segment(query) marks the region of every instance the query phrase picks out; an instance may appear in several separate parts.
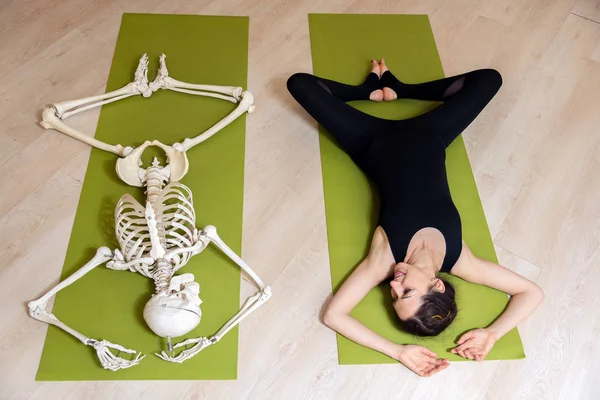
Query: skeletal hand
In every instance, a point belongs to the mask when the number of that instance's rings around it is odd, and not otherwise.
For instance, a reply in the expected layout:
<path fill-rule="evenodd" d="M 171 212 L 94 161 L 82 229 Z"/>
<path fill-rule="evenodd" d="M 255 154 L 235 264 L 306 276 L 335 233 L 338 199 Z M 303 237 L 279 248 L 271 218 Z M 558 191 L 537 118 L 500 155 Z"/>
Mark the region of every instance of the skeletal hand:
<path fill-rule="evenodd" d="M 120 345 L 112 343 L 106 340 L 99 341 L 95 340 L 91 340 L 87 343 L 95 349 L 101 364 L 104 369 L 114 371 L 131 367 L 138 364 L 146 356 L 138 353 L 134 350 L 128 349 Z M 131 360 L 126 360 L 117 356 L 122 352 L 132 354 L 137 354 L 135 358 Z M 118 351 L 117 355 L 113 354 L 109 348 Z"/>
<path fill-rule="evenodd" d="M 180 363 L 196 355 L 202 350 L 207 347 L 213 344 L 214 342 L 205 337 L 200 338 L 195 338 L 186 340 L 173 346 L 173 348 L 178 348 L 183 346 L 187 347 L 176 356 L 172 356 L 163 351 L 160 354 L 156 353 L 154 354 L 165 361 Z M 189 344 L 195 344 L 192 348 L 188 349 L 187 348 Z"/>

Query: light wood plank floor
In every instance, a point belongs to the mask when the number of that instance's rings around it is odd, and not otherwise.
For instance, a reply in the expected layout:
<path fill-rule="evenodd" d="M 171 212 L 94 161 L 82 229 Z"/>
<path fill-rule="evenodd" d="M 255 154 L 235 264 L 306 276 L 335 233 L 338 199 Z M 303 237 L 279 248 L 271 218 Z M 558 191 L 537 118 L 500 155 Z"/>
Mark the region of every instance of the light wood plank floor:
<path fill-rule="evenodd" d="M 5 188 L 0 199 L 1 281 L 6 285 L 0 301 L 0 399 L 387 399 L 600 399 L 600 389 L 595 385 L 600 377 L 600 104 L 600 6 L 597 0 L 342 0 L 320 1 L 232 0 L 228 1 L 6 0 L 0 2 L 0 187 Z M 43 104 L 103 92 L 122 12 L 184 13 L 251 16 L 249 88 L 257 97 L 257 112 L 248 119 L 247 136 L 243 256 L 274 288 L 275 297 L 241 326 L 238 380 L 219 382 L 84 382 L 42 383 L 34 381 L 47 326 L 28 317 L 24 304 L 56 284 L 63 261 L 89 152 L 85 145 L 36 125 Z M 520 328 L 528 358 L 521 361 L 458 363 L 432 378 L 420 378 L 399 365 L 341 367 L 337 363 L 335 335 L 318 320 L 320 309 L 331 293 L 316 126 L 290 98 L 283 83 L 292 72 L 311 70 L 307 16 L 309 12 L 358 13 L 428 13 L 447 75 L 484 67 L 498 68 L 504 76 L 504 88 L 464 135 L 500 261 L 537 282 L 545 289 L 546 301 Z M 82 129 L 93 133 L 99 113 L 93 111 L 76 119 Z"/>

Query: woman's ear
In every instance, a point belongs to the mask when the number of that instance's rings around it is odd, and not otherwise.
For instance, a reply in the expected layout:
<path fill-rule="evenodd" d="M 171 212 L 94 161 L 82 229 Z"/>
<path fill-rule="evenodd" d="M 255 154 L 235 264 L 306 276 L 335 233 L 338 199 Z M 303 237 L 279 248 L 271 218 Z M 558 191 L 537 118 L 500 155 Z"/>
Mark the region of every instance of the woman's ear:
<path fill-rule="evenodd" d="M 432 288 L 441 293 L 444 293 L 446 288 L 445 287 L 444 282 L 439 278 L 434 278 L 436 279 L 432 287 Z"/>

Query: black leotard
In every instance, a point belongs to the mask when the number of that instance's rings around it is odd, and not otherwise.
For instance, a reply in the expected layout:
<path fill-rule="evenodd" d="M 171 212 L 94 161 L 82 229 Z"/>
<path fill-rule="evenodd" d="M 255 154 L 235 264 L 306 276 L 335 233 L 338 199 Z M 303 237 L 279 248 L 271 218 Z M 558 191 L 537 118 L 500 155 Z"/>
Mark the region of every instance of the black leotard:
<path fill-rule="evenodd" d="M 409 243 L 416 232 L 425 227 L 433 227 L 441 232 L 446 242 L 446 253 L 440 271 L 449 272 L 460 256 L 462 245 L 462 234 L 460 217 L 450 195 L 445 168 L 445 149 L 476 117 L 500 88 L 502 81 L 500 74 L 496 70 L 484 69 L 444 79 L 418 84 L 406 84 L 398 80 L 387 70 L 380 79 L 372 72 L 361 85 L 352 86 L 302 73 L 294 74 L 287 82 L 288 89 L 293 96 L 338 142 L 360 168 L 378 186 L 381 202 L 379 223 L 386 233 L 396 262 L 404 261 Z M 424 114 L 405 120 L 387 120 L 368 115 L 346 104 L 347 100 L 368 100 L 371 91 L 387 86 L 397 93 L 398 97 L 445 102 L 438 107 Z"/>

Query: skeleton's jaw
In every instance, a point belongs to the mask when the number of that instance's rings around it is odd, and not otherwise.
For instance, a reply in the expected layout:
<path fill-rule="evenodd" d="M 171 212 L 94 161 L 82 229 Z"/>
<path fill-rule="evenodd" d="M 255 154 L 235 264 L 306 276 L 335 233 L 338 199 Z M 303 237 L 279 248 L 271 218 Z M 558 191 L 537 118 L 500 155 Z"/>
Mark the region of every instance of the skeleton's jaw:
<path fill-rule="evenodd" d="M 189 299 L 181 292 L 170 294 L 165 291 L 154 295 L 146 304 L 143 315 L 146 322 L 150 329 L 157 335 L 163 337 L 178 337 L 186 334 L 195 328 L 200 322 L 202 313 L 198 302 Z"/>

